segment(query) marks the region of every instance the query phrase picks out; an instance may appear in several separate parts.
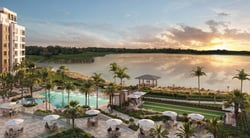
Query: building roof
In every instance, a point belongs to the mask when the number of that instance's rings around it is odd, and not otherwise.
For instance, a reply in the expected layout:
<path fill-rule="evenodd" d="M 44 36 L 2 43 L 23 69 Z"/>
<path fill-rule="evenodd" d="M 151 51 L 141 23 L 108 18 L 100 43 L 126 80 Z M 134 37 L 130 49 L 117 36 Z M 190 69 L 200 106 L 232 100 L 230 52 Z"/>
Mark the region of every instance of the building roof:
<path fill-rule="evenodd" d="M 158 76 L 146 74 L 144 74 L 144 75 L 136 77 L 135 79 L 139 79 L 150 80 L 157 80 L 161 78 Z"/>

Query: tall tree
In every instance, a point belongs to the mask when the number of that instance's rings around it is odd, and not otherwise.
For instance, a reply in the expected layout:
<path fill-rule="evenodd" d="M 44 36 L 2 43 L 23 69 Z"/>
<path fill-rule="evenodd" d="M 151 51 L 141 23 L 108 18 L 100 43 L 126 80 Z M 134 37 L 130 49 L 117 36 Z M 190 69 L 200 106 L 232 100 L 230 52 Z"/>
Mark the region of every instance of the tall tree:
<path fill-rule="evenodd" d="M 54 83 L 50 80 L 49 79 L 45 87 L 46 89 L 46 94 L 45 92 L 46 96 L 46 112 L 47 110 L 47 100 L 49 104 L 49 111 L 50 109 L 50 105 L 51 101 L 50 92 L 54 87 Z"/>
<path fill-rule="evenodd" d="M 108 96 L 109 94 L 109 104 L 112 105 L 113 105 L 113 99 L 114 93 L 118 91 L 118 88 L 115 83 L 109 83 L 109 84 L 105 90 L 105 92 Z"/>
<path fill-rule="evenodd" d="M 117 72 L 119 69 L 120 68 L 117 63 L 113 62 L 115 63 L 111 63 L 110 66 L 110 70 L 109 71 L 113 73 L 114 84 L 115 82 L 116 84 Z"/>
<path fill-rule="evenodd" d="M 162 125 L 157 125 L 153 130 L 152 134 L 151 134 L 153 138 L 168 138 L 168 133 L 167 129 L 162 128 Z"/>
<path fill-rule="evenodd" d="M 68 98 L 68 105 L 70 101 L 69 102 L 70 92 L 71 90 L 75 90 L 75 87 L 73 83 L 69 81 L 65 83 L 65 89 L 67 90 Z"/>
<path fill-rule="evenodd" d="M 61 77 L 61 81 L 60 82 L 59 80 L 57 85 L 61 87 L 63 89 L 62 92 L 62 105 L 64 105 L 64 93 L 66 85 L 65 87 L 66 83 L 65 85 L 65 73 L 69 71 L 69 70 L 66 66 L 62 65 L 62 67 L 61 65 L 57 71 L 57 73 L 59 73 Z"/>
<path fill-rule="evenodd" d="M 2 85 L 2 89 L 3 87 L 2 92 L 5 93 L 5 95 L 7 95 L 9 88 L 8 90 L 7 81 L 7 72 L 3 72 L 1 73 L 0 74 L 0 81 Z"/>
<path fill-rule="evenodd" d="M 183 126 L 177 129 L 176 136 L 179 136 L 181 138 L 192 138 L 190 137 L 194 136 L 194 127 L 191 127 L 191 126 L 190 122 L 187 122 L 183 123 Z"/>
<path fill-rule="evenodd" d="M 123 68 L 118 68 L 117 72 L 116 73 L 118 78 L 120 78 L 120 82 L 121 88 L 123 85 L 123 79 L 126 79 L 124 78 L 129 79 L 130 79 L 130 77 L 126 72 L 127 68 L 125 67 Z"/>
<path fill-rule="evenodd" d="M 203 71 L 203 67 L 197 66 L 194 70 L 193 68 L 191 75 L 197 77 L 198 79 L 198 85 L 199 99 L 199 105 L 200 103 L 200 94 L 201 96 L 200 87 L 200 78 L 201 76 L 205 76 L 207 74 Z"/>
<path fill-rule="evenodd" d="M 65 73 L 69 71 L 69 69 L 67 67 L 63 65 L 62 67 L 61 65 L 57 71 L 61 76 L 61 77 L 64 83 L 65 76 Z"/>
<path fill-rule="evenodd" d="M 46 84 L 48 80 L 49 81 L 53 76 L 53 71 L 52 73 L 51 68 L 43 68 L 38 71 L 38 72 L 41 79 L 42 83 Z"/>
<path fill-rule="evenodd" d="M 98 97 L 99 99 L 98 95 L 98 91 L 100 84 L 104 83 L 106 81 L 102 78 L 102 74 L 100 73 L 93 73 L 93 75 L 91 77 L 93 80 L 96 87 L 97 92 L 96 95 L 96 109 L 98 109 Z"/>
<path fill-rule="evenodd" d="M 21 98 L 23 97 L 23 93 L 24 89 L 23 91 L 24 85 L 25 84 L 23 80 L 25 80 L 26 74 L 26 70 L 24 69 L 19 69 L 16 74 L 15 77 L 17 81 L 19 86 L 21 89 Z"/>
<path fill-rule="evenodd" d="M 219 130 L 222 124 L 220 121 L 219 122 L 217 117 L 215 117 L 211 119 L 207 122 L 206 127 L 206 129 L 213 134 L 214 138 L 217 138 L 220 132 Z"/>
<path fill-rule="evenodd" d="M 72 128 L 75 129 L 75 118 L 80 114 L 80 110 L 79 107 L 80 109 L 79 102 L 77 101 L 70 101 L 68 105 L 67 105 L 65 110 L 64 112 L 67 118 L 73 119 L 72 120 Z"/>
<path fill-rule="evenodd" d="M 39 76 L 35 70 L 31 70 L 27 72 L 25 79 L 25 84 L 28 88 L 29 86 L 31 97 L 33 97 L 33 89 L 34 85 L 36 85 L 40 83 L 41 81 L 40 77 Z"/>
<path fill-rule="evenodd" d="M 89 98 L 88 98 L 90 93 L 94 91 L 94 85 L 93 81 L 89 80 L 86 82 L 81 86 L 80 85 L 80 89 L 79 89 L 81 93 L 85 94 L 85 105 L 89 105 Z"/>
<path fill-rule="evenodd" d="M 250 80 L 248 77 L 249 75 L 250 77 L 250 75 L 245 72 L 244 69 L 240 69 L 242 70 L 237 70 L 237 74 L 232 78 L 235 79 L 235 78 L 241 81 L 241 87 L 240 91 L 243 92 L 243 81 L 246 80 Z"/>
<path fill-rule="evenodd" d="M 6 81 L 8 89 L 8 93 L 11 93 L 13 89 L 15 82 L 15 78 L 13 74 L 9 72 L 8 72 L 6 77 Z"/>
<path fill-rule="evenodd" d="M 236 89 L 232 91 L 229 95 L 228 103 L 231 104 L 235 105 L 234 106 L 234 111 L 236 123 L 238 126 L 238 121 L 239 109 L 241 108 L 242 111 L 249 103 L 248 99 L 247 98 L 247 94 L 245 93 L 241 93 L 241 91 L 237 89 Z"/>

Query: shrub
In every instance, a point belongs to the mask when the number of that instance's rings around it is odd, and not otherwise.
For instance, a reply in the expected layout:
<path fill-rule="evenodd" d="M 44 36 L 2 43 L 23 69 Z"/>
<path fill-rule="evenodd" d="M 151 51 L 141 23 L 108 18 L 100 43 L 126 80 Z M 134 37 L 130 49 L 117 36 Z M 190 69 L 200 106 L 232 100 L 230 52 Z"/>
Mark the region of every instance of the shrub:
<path fill-rule="evenodd" d="M 58 133 L 52 136 L 47 137 L 49 138 L 94 138 L 94 136 L 90 135 L 92 134 L 87 133 L 82 130 L 78 128 L 74 128 L 76 129 L 71 129 L 64 131 Z"/>
<path fill-rule="evenodd" d="M 133 130 L 136 131 L 139 129 L 139 126 L 134 124 L 132 125 L 130 125 L 127 127 Z"/>
<path fill-rule="evenodd" d="M 22 106 L 27 107 L 32 107 L 37 105 L 37 103 L 27 103 L 29 104 L 25 104 Z"/>
<path fill-rule="evenodd" d="M 38 111 L 37 109 L 34 113 L 34 115 L 43 116 L 45 116 L 51 114 L 53 112 L 50 110 L 46 110 L 48 111 L 38 109 Z"/>
<path fill-rule="evenodd" d="M 22 97 L 18 97 L 17 98 L 13 98 L 12 97 L 11 102 L 14 102 L 22 99 Z M 32 98 L 31 95 L 26 95 L 28 96 L 23 96 L 23 98 Z"/>

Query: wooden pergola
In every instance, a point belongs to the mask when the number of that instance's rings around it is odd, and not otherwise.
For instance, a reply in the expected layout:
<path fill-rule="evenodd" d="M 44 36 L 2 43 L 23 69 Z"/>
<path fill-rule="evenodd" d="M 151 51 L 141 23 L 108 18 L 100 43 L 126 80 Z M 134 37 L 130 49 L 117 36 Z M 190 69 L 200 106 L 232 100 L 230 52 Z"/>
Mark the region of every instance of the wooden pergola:
<path fill-rule="evenodd" d="M 139 80 L 139 82 L 138 86 L 141 87 L 146 87 L 144 86 L 151 87 L 156 87 L 157 85 L 157 80 L 161 78 L 158 76 L 146 74 L 144 74 L 144 75 L 136 77 L 137 78 L 134 78 Z"/>

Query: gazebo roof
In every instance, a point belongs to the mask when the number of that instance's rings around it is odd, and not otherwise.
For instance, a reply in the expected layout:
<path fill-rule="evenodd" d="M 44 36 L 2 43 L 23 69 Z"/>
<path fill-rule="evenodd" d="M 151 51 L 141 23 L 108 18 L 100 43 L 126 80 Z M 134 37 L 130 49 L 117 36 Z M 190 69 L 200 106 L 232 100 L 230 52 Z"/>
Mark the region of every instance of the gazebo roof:
<path fill-rule="evenodd" d="M 139 76 L 134 79 L 138 79 L 151 80 L 157 80 L 161 78 L 158 76 L 146 74 Z"/>

